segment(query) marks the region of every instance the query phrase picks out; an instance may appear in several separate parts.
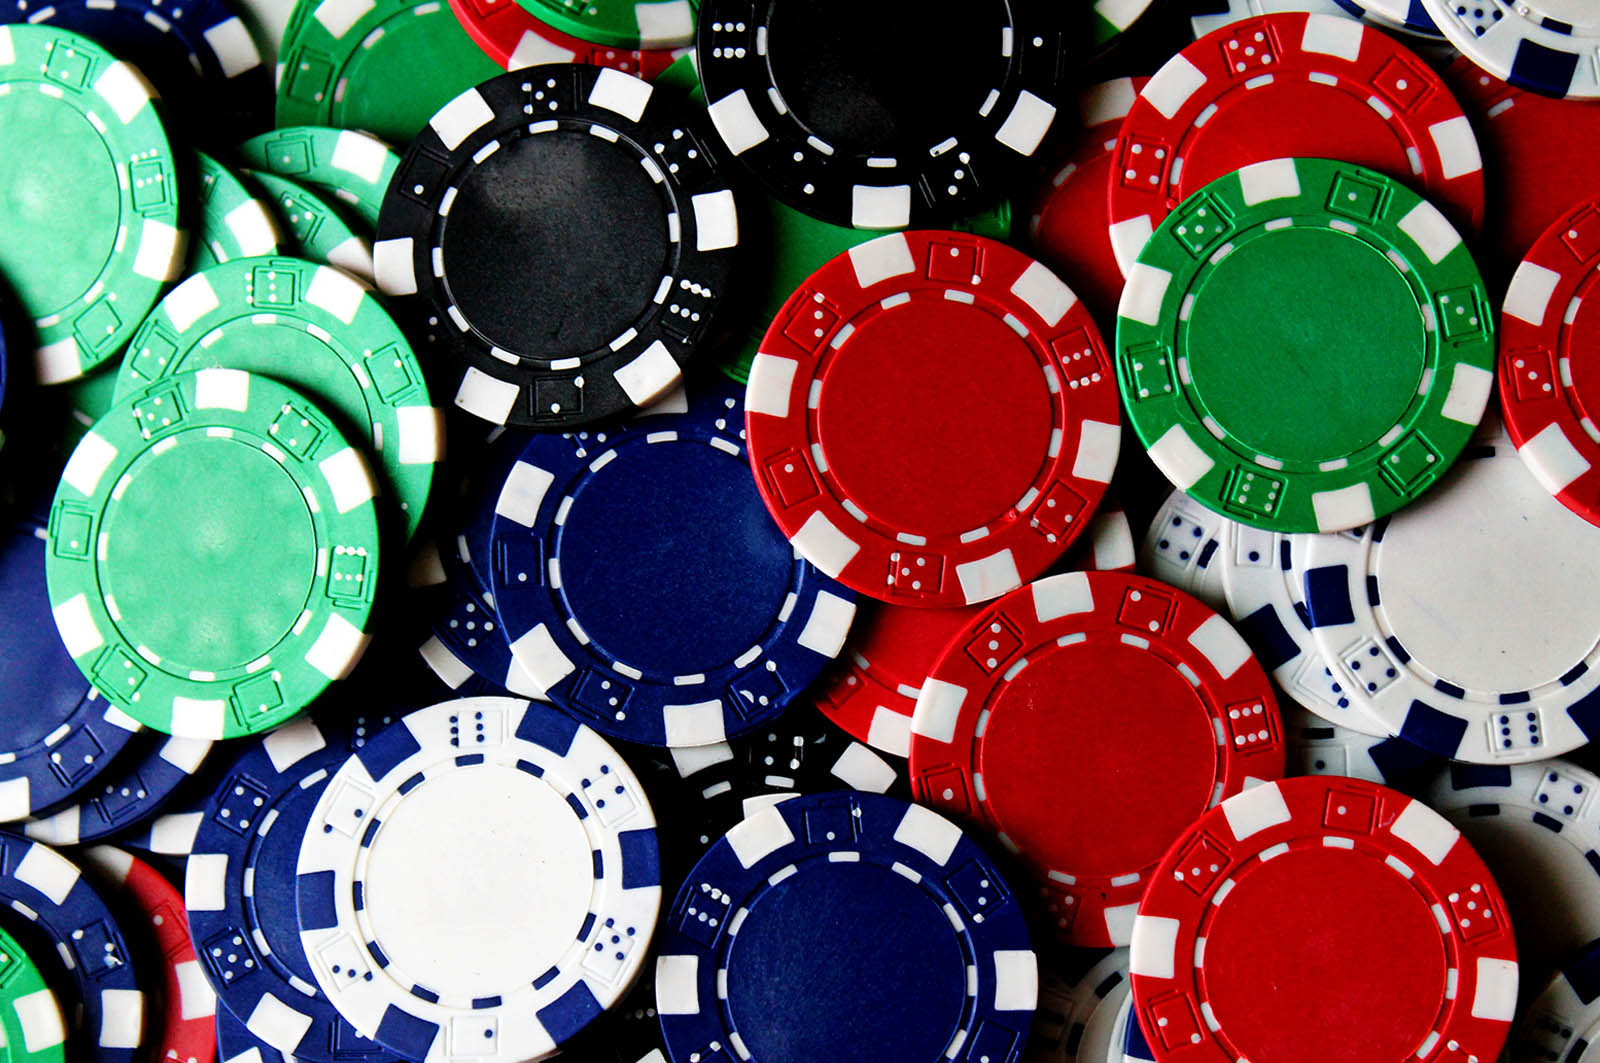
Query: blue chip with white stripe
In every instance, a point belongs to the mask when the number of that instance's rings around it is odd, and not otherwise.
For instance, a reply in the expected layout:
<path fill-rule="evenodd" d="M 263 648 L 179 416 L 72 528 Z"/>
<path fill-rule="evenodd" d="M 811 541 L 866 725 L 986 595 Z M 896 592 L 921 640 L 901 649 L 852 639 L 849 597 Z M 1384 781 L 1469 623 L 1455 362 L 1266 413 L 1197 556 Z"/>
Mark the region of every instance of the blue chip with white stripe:
<path fill-rule="evenodd" d="M 433 1063 L 520 1063 L 552 1053 L 624 996 L 642 971 L 662 901 L 656 819 L 637 776 L 603 737 L 552 708 L 511 698 L 468 698 L 417 710 L 381 732 L 340 766 L 319 796 L 300 843 L 295 892 L 303 948 L 317 985 L 355 1029 L 405 1059 Z"/>
<path fill-rule="evenodd" d="M 953 823 L 930 809 L 873 793 L 837 792 L 797 797 L 753 814 L 711 847 L 682 886 L 664 923 L 656 971 L 656 1002 L 671 1063 L 732 1059 L 761 1063 L 795 1060 L 915 1063 L 1015 1063 L 1021 1059 L 1038 998 L 1038 969 L 1019 901 L 987 854 Z"/>
<path fill-rule="evenodd" d="M 225 1010 L 238 1019 L 249 1036 L 302 1063 L 387 1063 L 395 1057 L 357 1034 L 323 993 L 311 991 L 314 974 L 301 947 L 295 905 L 295 874 L 301 837 L 330 774 L 392 718 L 325 713 L 294 721 L 249 743 L 220 776 L 215 790 L 195 817 L 185 876 L 185 901 L 191 933 L 201 968 Z"/>
<path fill-rule="evenodd" d="M 743 389 L 720 378 L 695 388 L 685 413 L 641 417 L 618 431 L 535 435 L 527 445 L 499 492 L 493 528 L 493 596 L 514 656 L 532 682 L 564 711 L 610 737 L 654 746 L 702 746 L 749 732 L 783 712 L 839 653 L 855 614 L 855 595 L 800 557 L 766 512 L 745 457 Z"/>

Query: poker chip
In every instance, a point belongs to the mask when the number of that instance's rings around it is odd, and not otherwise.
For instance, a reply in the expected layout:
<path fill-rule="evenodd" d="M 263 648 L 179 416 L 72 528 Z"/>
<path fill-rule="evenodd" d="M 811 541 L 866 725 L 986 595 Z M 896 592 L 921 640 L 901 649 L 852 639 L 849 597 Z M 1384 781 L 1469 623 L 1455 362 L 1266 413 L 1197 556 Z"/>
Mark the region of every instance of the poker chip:
<path fill-rule="evenodd" d="M 1126 961 L 1124 956 L 1123 968 L 1114 984 L 1088 1015 L 1079 1042 L 1079 1060 L 1083 1063 L 1123 1063 L 1123 1051 L 1126 1027 L 1132 1011 L 1131 983 L 1127 976 Z"/>
<path fill-rule="evenodd" d="M 492 596 L 477 580 L 464 560 L 444 561 L 446 550 L 435 543 L 425 544 L 411 567 L 411 586 L 427 594 L 422 608 L 429 632 L 418 651 L 429 668 L 453 691 L 475 676 L 494 682 L 498 690 L 537 700 L 546 700 L 544 692 L 518 665 L 500 625 Z"/>
<path fill-rule="evenodd" d="M 195 271 L 234 259 L 274 254 L 278 251 L 278 236 L 276 224 L 266 208 L 236 176 L 210 156 L 197 152 L 198 170 L 198 197 L 201 203 L 201 220 L 191 242 L 189 269 Z"/>
<path fill-rule="evenodd" d="M 8 190 L 5 213 L 7 237 L 0 249 L 0 270 L 34 328 L 36 375 L 45 384 L 77 378 L 119 353 L 144 315 L 183 267 L 188 239 L 179 225 L 177 167 L 162 122 L 151 102 L 152 89 L 139 72 L 85 37 L 52 26 L 0 25 L 0 170 L 0 186 Z M 62 254 L 40 253 L 47 248 L 63 248 Z"/>
<path fill-rule="evenodd" d="M 684 367 L 709 338 L 732 274 L 740 233 L 736 203 L 699 120 L 683 100 L 620 71 L 575 64 L 551 64 L 503 74 L 463 93 L 439 112 L 408 150 L 385 202 L 375 252 L 377 280 L 404 326 L 423 342 L 418 352 L 453 392 L 455 405 L 489 422 L 552 429 L 586 424 L 647 405 L 680 384 Z M 504 263 L 513 261 L 518 276 L 539 276 L 540 285 L 518 285 L 509 299 Z M 538 206 L 512 215 L 503 208 L 512 200 Z"/>
<path fill-rule="evenodd" d="M 151 81 L 164 109 L 190 137 L 208 141 L 220 129 L 234 130 L 253 121 L 249 113 L 252 97 L 270 91 L 271 77 L 246 26 L 222 0 L 24 0 L 0 2 L 0 22 L 41 24 L 80 35 L 136 69 Z"/>
<path fill-rule="evenodd" d="M 156 1036 L 148 1039 L 149 1046 L 162 1060 L 189 1063 L 211 1063 L 217 1055 L 216 998 L 202 974 L 189 934 L 181 894 L 159 871 L 130 854 L 111 846 L 100 845 L 84 850 L 82 857 L 90 871 L 109 887 L 115 887 L 145 921 L 142 935 L 134 938 L 154 945 L 161 968 L 159 999 L 164 1007 Z"/>
<path fill-rule="evenodd" d="M 252 1035 L 241 1022 L 224 1008 L 219 1008 L 215 1016 L 216 1034 L 216 1056 L 220 1063 L 288 1063 L 286 1057 Z"/>
<path fill-rule="evenodd" d="M 143 728 L 133 736 L 125 750 L 113 760 L 109 768 L 71 803 L 42 817 L 25 821 L 20 826 L 25 836 L 57 846 L 77 845 L 116 836 L 154 817 L 200 769 L 213 746 L 210 741 L 168 736 Z"/>
<path fill-rule="evenodd" d="M 1297 12 L 1331 15 L 1359 14 L 1335 0 L 1192 0 L 1190 22 L 1194 37 L 1198 39 L 1219 29 L 1244 19 L 1269 14 Z"/>
<path fill-rule="evenodd" d="M 1422 60 L 1383 33 L 1346 18 L 1282 12 L 1233 23 L 1178 53 L 1155 75 L 1131 107 L 1118 140 L 1110 192 L 1111 239 L 1118 264 L 1128 274 L 1155 229 L 1186 200 L 1230 172 L 1281 157 L 1320 157 L 1358 164 L 1413 187 L 1446 214 L 1456 227 L 1474 232 L 1481 224 L 1485 205 L 1481 155 L 1470 124 L 1439 77 Z"/>
<path fill-rule="evenodd" d="M 1497 441 L 1475 445 L 1436 493 L 1354 535 L 1310 538 L 1303 564 L 1312 635 L 1339 683 L 1365 713 L 1408 741 L 1453 760 L 1506 765 L 1558 756 L 1581 745 L 1598 729 L 1600 672 L 1590 665 L 1600 627 L 1600 574 L 1592 563 L 1600 532 L 1550 498 L 1517 457 L 1503 433 Z"/>
<path fill-rule="evenodd" d="M 654 416 L 615 432 L 532 435 L 499 494 L 493 527 L 493 598 L 514 657 L 535 686 L 565 711 L 607 736 L 658 746 L 701 746 L 750 731 L 783 712 L 840 652 L 854 616 L 854 596 L 801 558 L 766 517 L 744 458 L 743 421 L 735 385 L 707 383 L 683 413 Z"/>
<path fill-rule="evenodd" d="M 1501 357 L 1498 370 L 1502 411 L 1508 433 L 1534 477 L 1566 507 L 1594 525 L 1600 523 L 1600 443 L 1595 436 L 1591 411 L 1600 393 L 1594 371 L 1600 364 L 1600 317 L 1591 309 L 1600 299 L 1592 299 L 1596 267 L 1600 264 L 1600 200 L 1588 199 L 1555 220 L 1530 249 L 1511 280 L 1501 314 Z"/>
<path fill-rule="evenodd" d="M 1226 519 L 1192 499 L 1184 491 L 1173 491 L 1152 519 L 1140 548 L 1137 565 L 1138 571 L 1193 595 L 1217 612 L 1228 611 L 1222 582 L 1222 565 L 1218 554 L 1221 531 Z"/>
<path fill-rule="evenodd" d="M 1078 107 L 1082 130 L 1074 139 L 1074 147 L 1035 196 L 1028 229 L 1033 250 L 1087 305 L 1098 322 L 1112 321 L 1124 281 L 1110 243 L 1106 190 L 1111 178 L 1112 159 L 1122 122 L 1148 78 L 1120 78 L 1095 85 L 1079 94 Z"/>
<path fill-rule="evenodd" d="M 807 214 L 838 225 L 875 230 L 932 227 L 991 205 L 1040 147 L 1065 99 L 1068 46 L 1062 18 L 1053 4 L 1036 2 L 939 7 L 908 3 L 864 5 L 825 0 L 702 0 L 696 53 L 712 123 L 728 151 L 740 159 L 773 195 Z M 1115 8 L 1130 13 L 1141 5 L 1122 3 Z M 825 75 L 819 76 L 819 58 L 825 56 Z"/>
<path fill-rule="evenodd" d="M 312 967 L 301 945 L 295 907 L 295 874 L 301 839 L 330 776 L 353 754 L 364 750 L 372 736 L 393 722 L 392 716 L 329 711 L 296 720 L 248 745 L 229 765 L 196 819 L 186 867 L 184 903 L 205 979 L 231 1017 L 237 1017 L 241 1030 L 230 1030 L 222 1052 L 225 1059 L 243 1050 L 247 1037 L 306 1063 L 328 1063 L 353 1057 L 380 1063 L 393 1058 L 354 1032 L 325 994 L 306 990 L 315 984 Z M 219 1020 L 218 1039 L 225 1037 Z"/>
<path fill-rule="evenodd" d="M 281 74 L 277 87 L 275 115 L 279 127 L 312 126 L 359 129 L 393 143 L 407 143 L 425 126 L 431 116 L 458 94 L 501 71 L 473 42 L 447 4 L 388 0 L 351 6 L 346 0 L 321 0 L 286 34 L 280 54 Z"/>
<path fill-rule="evenodd" d="M 1600 45 L 1600 18 L 1589 5 L 1569 0 L 1539 0 L 1535 3 L 1488 0 L 1472 4 L 1451 3 L 1446 0 L 1416 0 L 1449 42 L 1485 71 L 1518 87 L 1557 98 L 1600 99 L 1600 70 L 1593 58 Z"/>
<path fill-rule="evenodd" d="M 444 447 L 443 414 L 432 406 L 423 372 L 408 340 L 375 295 L 338 269 L 284 256 L 227 262 L 190 276 L 161 301 L 132 339 L 118 375 L 119 400 L 176 374 L 214 367 L 267 375 L 290 386 L 339 419 L 339 425 L 359 430 L 362 448 L 376 460 L 386 494 L 392 496 L 408 536 L 417 531 Z"/>
<path fill-rule="evenodd" d="M 581 5 L 562 0 L 519 0 L 523 7 L 540 20 L 573 36 L 600 44 L 629 48 L 663 49 L 691 45 L 694 41 L 697 0 L 601 0 Z"/>
<path fill-rule="evenodd" d="M 1422 0 L 1337 0 L 1345 9 L 1358 17 L 1364 17 L 1387 29 L 1428 38 L 1440 38 L 1442 34 L 1428 13 Z"/>
<path fill-rule="evenodd" d="M 448 702 L 412 713 L 375 736 L 335 772 L 317 801 L 299 851 L 296 892 L 301 941 L 318 986 L 355 1028 L 405 1059 L 515 1061 L 547 1056 L 624 995 L 643 965 L 662 901 L 655 817 L 633 771 L 597 733 L 549 708 L 512 699 L 478 698 Z"/>
<path fill-rule="evenodd" d="M 246 170 L 242 175 L 244 181 L 253 188 L 270 204 L 284 235 L 282 250 L 286 253 L 339 268 L 366 284 L 375 283 L 371 241 L 354 230 L 335 207 L 309 189 L 274 174 Z"/>
<path fill-rule="evenodd" d="M 48 846 L 0 832 L 0 901 L 16 919 L 25 919 L 51 946 L 73 987 L 74 1028 L 79 1037 L 93 1044 L 94 1063 L 135 1063 L 141 1059 L 147 1008 L 123 933 L 104 900 L 74 864 Z M 7 926 L 18 929 L 15 920 Z"/>
<path fill-rule="evenodd" d="M 1288 776 L 1324 775 L 1350 777 L 1378 783 L 1414 795 L 1437 774 L 1441 764 L 1440 758 L 1400 738 L 1369 735 L 1325 720 L 1300 705 L 1280 702 L 1286 739 Z"/>
<path fill-rule="evenodd" d="M 1320 159 L 1281 159 L 1249 166 L 1200 190 L 1164 221 L 1134 265 L 1119 310 L 1116 369 L 1131 423 L 1154 462 L 1172 483 L 1209 507 L 1253 527 L 1283 532 L 1340 531 L 1368 523 L 1417 499 L 1437 482 L 1475 431 L 1493 383 L 1493 312 L 1470 252 L 1442 214 L 1395 180 L 1351 164 Z M 1315 270 L 1285 271 L 1287 260 L 1316 264 Z M 1344 386 L 1351 378 L 1364 381 L 1359 393 Z"/>
<path fill-rule="evenodd" d="M 684 49 L 670 47 L 645 49 L 595 43 L 554 28 L 514 0 L 451 0 L 450 6 L 465 32 L 490 59 L 504 69 L 515 70 L 551 63 L 581 63 L 614 69 L 648 80 L 653 80 L 670 66 Z"/>
<path fill-rule="evenodd" d="M 1471 119 L 1485 159 L 1488 204 L 1484 234 L 1492 254 L 1480 255 L 1480 262 L 1496 267 L 1516 265 L 1548 227 L 1572 206 L 1594 197 L 1593 175 L 1600 166 L 1600 102 L 1552 99 L 1516 88 L 1478 68 L 1469 58 L 1459 57 L 1444 71 L 1444 78 Z"/>
<path fill-rule="evenodd" d="M 1591 1063 L 1600 1058 L 1600 979 L 1600 942 L 1592 942 L 1555 974 L 1519 1022 L 1511 1039 L 1510 1058 L 1559 1060 L 1563 1063 Z"/>
<path fill-rule="evenodd" d="M 759 812 L 730 830 L 697 864 L 666 915 L 656 972 L 657 1000 L 669 1063 L 688 1063 L 735 1043 L 748 1059 L 880 1058 L 915 1063 L 949 1059 L 951 1051 L 1000 1063 L 1019 1061 L 1037 1000 L 1037 965 L 1017 898 L 1009 893 L 997 866 L 960 828 L 927 808 L 872 794 L 836 793 L 795 798 Z M 849 933 L 864 918 L 870 919 L 872 933 Z"/>
<path fill-rule="evenodd" d="M 1307 1031 L 1339 1029 L 1339 1053 L 1347 1058 L 1398 1063 L 1443 1046 L 1460 1059 L 1496 1060 L 1506 1037 L 1517 996 L 1518 969 L 1507 910 L 1486 866 L 1454 827 L 1421 803 L 1373 783 L 1344 778 L 1304 778 L 1265 783 L 1228 798 L 1184 831 L 1151 878 L 1132 929 L 1131 964 L 1134 1010 L 1156 1060 L 1303 1060 Z M 1305 933 L 1307 912 L 1316 912 L 1317 933 Z"/>
<path fill-rule="evenodd" d="M 346 205 L 369 230 L 376 230 L 383 199 L 400 160 L 381 140 L 361 132 L 314 126 L 284 127 L 252 138 L 239 145 L 237 151 L 246 168 L 270 173 L 329 192 Z"/>
<path fill-rule="evenodd" d="M 1595 795 L 1600 789 L 1600 776 L 1565 760 L 1509 765 L 1451 764 L 1420 797 L 1461 832 L 1487 865 L 1503 895 L 1515 933 L 1519 961 L 1528 972 L 1547 971 L 1600 936 L 1600 893 L 1595 888 L 1600 871 L 1600 849 L 1593 840 L 1600 817 Z M 1523 990 L 1530 996 L 1540 987 L 1528 983 Z"/>
<path fill-rule="evenodd" d="M 1159 858 L 1195 817 L 1224 797 L 1284 772 L 1283 735 L 1270 683 L 1228 622 L 1185 593 L 1143 577 L 1109 572 L 1050 576 L 999 600 L 953 638 L 922 686 L 911 728 L 910 772 L 917 799 L 980 826 L 1020 855 L 1039 884 L 1056 935 L 1066 944 L 1095 947 L 1127 944 L 1135 910 Z M 1113 712 L 1117 738 L 1086 759 L 1079 752 L 1085 735 L 1103 732 Z M 1038 800 L 1037 779 L 1054 779 L 1049 802 Z"/>
<path fill-rule="evenodd" d="M 47 548 L 41 532 L 22 526 L 0 536 L 0 616 L 7 618 L 0 630 L 0 764 L 0 820 L 18 820 L 71 800 L 111 767 L 115 755 L 130 743 L 139 725 L 107 700 L 87 682 L 56 634 L 45 579 Z"/>
<path fill-rule="evenodd" d="M 1074 983 L 1067 985 L 1048 977 L 1042 982 L 1039 1010 L 1030 1041 L 1028 1058 L 1036 1063 L 1101 1063 L 1108 1058 L 1105 1049 L 1098 1047 L 1098 1025 L 1094 1044 L 1089 1043 L 1089 1030 L 1101 1010 L 1126 996 L 1128 985 L 1128 951 L 1123 947 L 1106 954 Z M 1059 982 L 1053 993 L 1045 989 L 1053 982 Z"/>
<path fill-rule="evenodd" d="M 379 550 L 372 472 L 318 406 L 280 383 L 239 370 L 204 369 L 170 377 L 123 400 L 82 439 L 63 473 L 51 514 L 46 570 L 54 623 L 69 654 L 114 706 L 147 727 L 189 738 L 216 739 L 255 733 L 283 723 L 351 669 L 365 650 Z M 277 531 L 272 541 L 257 533 L 265 526 Z"/>
<path fill-rule="evenodd" d="M 0 928 L 0 1028 L 3 1032 L 8 1058 L 16 1063 L 65 1063 L 66 1022 L 57 999 L 39 968 L 10 934 Z"/>
<path fill-rule="evenodd" d="M 1119 412 L 1106 353 L 1088 310 L 1047 268 L 995 240 L 948 232 L 916 232 L 879 237 L 831 260 L 794 293 L 772 324 L 752 367 L 746 402 L 751 463 L 768 510 L 802 555 L 845 585 L 893 604 L 950 607 L 985 601 L 1016 588 L 1054 564 L 1082 532 L 1111 479 L 1120 446 Z"/>

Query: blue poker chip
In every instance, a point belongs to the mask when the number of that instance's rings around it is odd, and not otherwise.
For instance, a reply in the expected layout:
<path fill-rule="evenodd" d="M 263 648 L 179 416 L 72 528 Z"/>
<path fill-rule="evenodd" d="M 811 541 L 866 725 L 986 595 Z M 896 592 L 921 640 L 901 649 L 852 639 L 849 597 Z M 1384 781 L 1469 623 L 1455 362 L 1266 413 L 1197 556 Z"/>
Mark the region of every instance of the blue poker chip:
<path fill-rule="evenodd" d="M 28 941 L 37 934 L 18 934 L 22 944 L 36 958 L 51 954 L 61 959 L 74 986 L 77 1021 L 73 1024 L 84 1059 L 97 1063 L 135 1063 L 144 1059 L 146 1003 L 125 937 L 107 903 L 76 866 L 51 847 L 10 833 L 0 833 L 0 905 L 8 911 L 7 930 L 28 931 L 24 918 L 49 940 L 49 950 L 35 951 Z"/>
<path fill-rule="evenodd" d="M 543 693 L 515 662 L 491 596 L 460 552 L 459 540 L 424 544 L 413 562 L 410 579 L 426 634 L 417 650 L 424 663 L 455 696 L 508 693 L 543 700 Z"/>
<path fill-rule="evenodd" d="M 170 736 L 148 729 L 139 731 L 126 748 L 99 777 L 70 804 L 46 816 L 23 822 L 22 830 L 29 838 L 60 846 L 84 844 L 107 839 L 135 827 L 155 816 L 172 800 L 177 790 L 197 774 L 215 743 L 205 740 Z"/>
<path fill-rule="evenodd" d="M 0 23 L 44 24 L 86 36 L 138 69 L 154 85 L 163 105 L 178 117 L 187 132 L 205 142 L 224 136 L 231 143 L 253 133 L 260 120 L 253 115 L 261 99 L 272 99 L 272 70 L 263 61 L 248 29 L 222 0 L 7 0 L 0 0 Z"/>
<path fill-rule="evenodd" d="M 324 714 L 301 718 L 250 743 L 220 776 L 221 781 L 196 818 L 186 869 L 184 895 L 191 933 L 201 967 L 222 1004 L 256 1040 L 305 1063 L 378 1063 L 396 1058 L 352 1029 L 324 995 L 308 991 L 316 982 L 301 946 L 295 904 L 295 866 L 301 838 L 330 775 L 393 717 Z"/>
<path fill-rule="evenodd" d="M 290 1063 L 283 1055 L 251 1034 L 242 1022 L 224 1008 L 218 1007 L 215 1014 L 217 1053 L 218 1063 Z"/>
<path fill-rule="evenodd" d="M 1021 906 L 990 857 L 955 824 L 925 807 L 879 795 L 842 792 L 793 798 L 746 818 L 708 850 L 681 888 L 663 925 L 656 972 L 657 1004 L 671 1063 L 724 1058 L 735 1044 L 742 1060 L 893 1060 L 897 1063 L 940 1063 L 950 1060 L 1014 1063 L 1022 1058 L 1038 995 L 1038 969 Z"/>
<path fill-rule="evenodd" d="M 838 653 L 855 614 L 854 594 L 801 558 L 768 516 L 746 459 L 742 388 L 721 378 L 694 393 L 685 413 L 641 417 L 618 431 L 534 436 L 506 478 L 496 504 L 491 546 L 494 600 L 517 662 L 555 705 L 606 735 L 643 744 L 678 747 L 705 745 L 748 732 L 780 714 Z"/>
<path fill-rule="evenodd" d="M 0 821 L 14 821 L 35 815 L 72 800 L 112 765 L 114 757 L 130 743 L 139 725 L 94 691 L 65 649 L 55 627 L 45 581 L 46 542 L 32 526 L 8 528 L 0 538 L 0 627 Z"/>

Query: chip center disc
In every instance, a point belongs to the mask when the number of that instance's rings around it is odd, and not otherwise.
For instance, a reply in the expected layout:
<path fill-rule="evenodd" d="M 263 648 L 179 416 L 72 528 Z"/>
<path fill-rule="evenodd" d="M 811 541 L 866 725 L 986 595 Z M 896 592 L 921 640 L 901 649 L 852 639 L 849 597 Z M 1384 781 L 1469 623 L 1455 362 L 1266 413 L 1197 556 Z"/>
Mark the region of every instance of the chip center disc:
<path fill-rule="evenodd" d="M 511 139 L 465 174 L 441 236 L 445 279 L 451 296 L 472 327 L 489 342 L 505 350 L 543 359 L 574 357 L 605 348 L 649 311 L 662 275 L 671 271 L 665 202 L 635 152 L 598 136 L 563 128 Z"/>
<path fill-rule="evenodd" d="M 1424 897 L 1377 856 L 1320 847 L 1295 849 L 1246 865 L 1204 931 L 1206 940 L 1201 978 L 1218 1022 L 1234 1057 L 1258 1063 L 1393 1063 L 1412 1058 L 1435 1025 L 1445 998 L 1447 965 L 1437 922 Z"/>
<path fill-rule="evenodd" d="M 1028 654 L 1029 664 L 991 701 L 989 720 L 976 756 L 988 796 L 987 805 L 1005 833 L 1033 860 L 1080 876 L 1126 874 L 1159 860 L 1173 839 L 1210 806 L 1219 772 L 1215 734 L 1206 707 L 1190 684 L 1176 669 L 1164 666 L 1153 653 L 1116 642 L 1095 640 L 1039 649 Z M 1050 798 L 1041 800 L 1041 780 L 1050 780 Z M 1093 755 L 1085 755 L 1085 742 L 1093 745 Z"/>
<path fill-rule="evenodd" d="M 315 527 L 300 490 L 281 465 L 256 445 L 195 430 L 171 437 L 137 459 L 125 474 L 120 495 L 108 503 L 103 526 L 106 561 L 98 568 L 106 598 L 115 602 L 118 625 L 130 644 L 152 650 L 169 674 L 236 671 L 274 650 L 289 634 L 305 609 L 317 577 L 318 553 Z"/>
<path fill-rule="evenodd" d="M 752 1058 L 767 1063 L 831 1060 L 835 1063 L 930 1063 L 941 1058 L 962 1022 L 967 980 L 964 957 L 945 914 L 932 897 L 892 869 L 865 863 L 835 863 L 807 868 L 764 892 L 742 923 L 727 956 L 728 1011 Z M 863 913 L 871 911 L 870 928 L 862 926 Z"/>
<path fill-rule="evenodd" d="M 1024 339 L 983 306 L 946 300 L 939 294 L 915 293 L 909 301 L 867 315 L 825 365 L 817 411 L 817 434 L 842 493 L 871 517 L 894 530 L 933 537 L 954 536 L 1001 520 L 1036 481 L 1047 461 L 1053 420 L 1049 393 L 1039 360 Z"/>
<path fill-rule="evenodd" d="M 1311 465 L 1348 457 L 1374 444 L 1398 423 L 1415 400 L 1424 367 L 1426 335 L 1417 302 L 1400 272 L 1379 250 L 1357 239 L 1325 229 L 1291 228 L 1261 234 L 1243 242 L 1199 281 L 1187 330 L 1181 334 L 1181 345 L 1201 406 L 1250 457 L 1255 454 Z"/>
<path fill-rule="evenodd" d="M 1594 651 L 1600 634 L 1600 571 L 1594 564 L 1594 528 L 1548 495 L 1512 453 L 1467 461 L 1453 475 L 1474 477 L 1472 488 L 1455 489 L 1450 479 L 1426 498 L 1415 519 L 1403 516 L 1392 521 L 1370 564 L 1381 590 L 1384 624 L 1420 666 L 1468 691 L 1491 695 L 1527 690 L 1554 682 Z"/>
<path fill-rule="evenodd" d="M 793 580 L 794 550 L 768 515 L 758 493 L 749 486 L 749 467 L 739 458 L 695 440 L 649 443 L 636 440 L 613 460 L 586 478 L 575 493 L 557 544 L 566 606 L 596 646 L 619 661 L 659 676 L 716 671 L 762 641 L 777 618 Z"/>
<path fill-rule="evenodd" d="M 535 981 L 573 948 L 594 897 L 593 857 L 587 836 L 564 798 L 542 779 L 505 765 L 482 764 L 433 774 L 389 808 L 374 839 L 364 880 L 367 919 L 375 943 L 404 975 L 451 999 L 486 998 Z"/>
<path fill-rule="evenodd" d="M 19 86 L 0 98 L 0 215 L 7 219 L 6 237 L 0 241 L 0 274 L 16 287 L 18 297 L 34 318 L 74 312 L 71 304 L 93 285 L 113 251 L 121 216 L 117 161 L 107 155 L 106 143 L 81 113 L 67 104 Z M 49 258 L 48 268 L 40 268 L 40 256 Z"/>
<path fill-rule="evenodd" d="M 953 128 L 976 117 L 993 87 L 1002 82 L 1006 68 L 1001 53 L 1001 30 L 1009 24 L 1005 5 L 995 0 L 969 0 L 945 13 L 918 0 L 875 0 L 867 5 L 851 0 L 808 0 L 804 3 L 771 3 L 768 7 L 769 74 L 789 108 L 811 132 L 846 153 L 881 156 L 891 152 L 912 161 L 949 136 Z M 981 61 L 973 37 L 981 31 L 991 33 L 991 61 Z M 932 56 L 962 56 L 959 64 L 928 61 Z"/>

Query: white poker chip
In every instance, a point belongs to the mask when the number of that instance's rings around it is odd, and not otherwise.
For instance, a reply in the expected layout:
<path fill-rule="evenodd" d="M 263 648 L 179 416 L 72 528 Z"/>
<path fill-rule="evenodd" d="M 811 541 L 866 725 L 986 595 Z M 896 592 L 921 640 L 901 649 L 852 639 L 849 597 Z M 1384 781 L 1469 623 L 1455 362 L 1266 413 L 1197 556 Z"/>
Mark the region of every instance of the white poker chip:
<path fill-rule="evenodd" d="M 1557 98 L 1600 99 L 1600 7 L 1591 0 L 1475 0 L 1470 4 L 1457 0 L 1419 0 L 1445 38 L 1483 70 L 1518 87 Z"/>
<path fill-rule="evenodd" d="M 1213 564 L 1220 544 L 1219 536 L 1226 519 L 1205 507 L 1181 490 L 1172 492 L 1154 517 L 1137 554 L 1136 570 L 1195 596 L 1218 613 L 1227 612 L 1220 568 Z"/>

